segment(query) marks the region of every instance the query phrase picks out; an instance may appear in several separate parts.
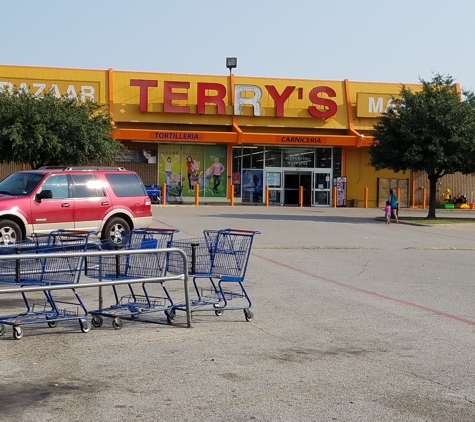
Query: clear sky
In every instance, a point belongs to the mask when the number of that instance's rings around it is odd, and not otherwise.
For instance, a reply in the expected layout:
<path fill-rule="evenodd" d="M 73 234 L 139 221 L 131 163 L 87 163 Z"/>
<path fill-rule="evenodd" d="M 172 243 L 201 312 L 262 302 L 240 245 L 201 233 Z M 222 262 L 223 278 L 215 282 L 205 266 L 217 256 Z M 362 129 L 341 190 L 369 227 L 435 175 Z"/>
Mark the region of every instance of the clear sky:
<path fill-rule="evenodd" d="M 236 75 L 327 80 L 344 80 L 408 83 L 418 83 L 420 78 L 428 80 L 436 73 L 449 74 L 466 89 L 475 90 L 475 56 L 473 44 L 475 39 L 475 0 L 235 0 L 12 0 L 2 2 L 0 64 L 107 69 L 171 73 L 226 75 L 225 57 L 238 57 Z"/>

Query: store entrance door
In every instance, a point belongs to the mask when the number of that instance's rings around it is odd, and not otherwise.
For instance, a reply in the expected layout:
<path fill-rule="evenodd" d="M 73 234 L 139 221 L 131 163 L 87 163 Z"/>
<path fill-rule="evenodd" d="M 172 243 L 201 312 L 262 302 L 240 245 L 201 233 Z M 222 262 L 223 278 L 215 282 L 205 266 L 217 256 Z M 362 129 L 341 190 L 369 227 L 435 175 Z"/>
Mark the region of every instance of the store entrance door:
<path fill-rule="evenodd" d="M 299 205 L 299 189 L 301 185 L 303 188 L 303 206 L 311 206 L 312 192 L 312 172 L 284 172 L 284 192 L 283 205 Z"/>
<path fill-rule="evenodd" d="M 318 206 L 322 205 L 327 206 L 331 205 L 332 195 L 331 189 L 332 173 L 325 171 L 314 172 L 314 200 L 313 205 Z"/>

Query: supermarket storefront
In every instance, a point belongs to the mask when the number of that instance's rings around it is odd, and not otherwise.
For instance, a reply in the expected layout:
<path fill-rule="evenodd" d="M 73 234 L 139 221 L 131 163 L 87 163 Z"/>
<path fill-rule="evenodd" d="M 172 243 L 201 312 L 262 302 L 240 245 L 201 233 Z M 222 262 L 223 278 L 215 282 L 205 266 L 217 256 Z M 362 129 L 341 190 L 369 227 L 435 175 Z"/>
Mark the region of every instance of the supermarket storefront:
<path fill-rule="evenodd" d="M 138 171 L 146 184 L 155 185 L 167 184 L 173 189 L 180 189 L 184 197 L 194 197 L 197 185 L 201 197 L 216 201 L 228 198 L 233 184 L 236 201 L 253 204 L 262 204 L 265 185 L 270 189 L 270 203 L 280 205 L 298 205 L 299 188 L 303 188 L 304 204 L 308 206 L 331 206 L 335 187 L 339 186 L 338 205 L 345 206 L 347 199 L 360 198 L 365 187 L 370 187 L 369 206 L 377 206 L 377 181 L 379 177 L 398 178 L 392 171 L 376 171 L 369 166 L 368 146 L 372 143 L 371 132 L 378 115 L 389 105 L 392 95 L 399 93 L 400 85 L 356 82 L 242 77 L 233 75 L 223 76 L 175 74 L 95 70 L 0 66 L 0 90 L 17 86 L 41 96 L 41 91 L 52 90 L 59 95 L 72 95 L 83 101 L 92 100 L 107 105 L 118 127 L 114 137 L 126 145 L 128 152 L 117 157 L 117 164 Z"/>
<path fill-rule="evenodd" d="M 279 205 L 299 205 L 299 188 L 303 187 L 303 203 L 307 206 L 330 205 L 332 200 L 332 188 L 334 184 L 334 178 L 341 177 L 341 160 L 342 148 L 323 147 L 319 148 L 305 147 L 249 146 L 249 147 L 233 147 L 233 172 L 232 181 L 238 194 L 242 198 L 242 202 L 258 204 L 263 202 L 264 187 L 269 186 L 269 203 Z"/>

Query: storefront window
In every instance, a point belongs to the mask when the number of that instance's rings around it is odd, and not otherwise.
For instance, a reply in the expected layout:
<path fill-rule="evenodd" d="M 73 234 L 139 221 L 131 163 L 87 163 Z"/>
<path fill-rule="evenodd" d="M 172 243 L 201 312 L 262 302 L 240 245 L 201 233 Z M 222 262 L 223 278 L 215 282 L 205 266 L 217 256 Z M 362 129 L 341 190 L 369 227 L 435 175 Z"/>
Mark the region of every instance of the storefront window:
<path fill-rule="evenodd" d="M 241 168 L 242 154 L 242 147 L 233 147 L 232 152 L 232 183 L 234 186 L 234 198 L 241 198 L 241 172 L 242 166 Z"/>
<path fill-rule="evenodd" d="M 242 150 L 242 167 L 245 168 L 251 168 L 252 149 L 248 147 L 243 147 Z"/>
<path fill-rule="evenodd" d="M 251 154 L 251 168 L 254 169 L 263 169 L 264 167 L 264 147 L 255 147 Z"/>
<path fill-rule="evenodd" d="M 333 173 L 334 177 L 339 177 L 341 176 L 342 162 L 342 148 L 333 148 Z"/>
<path fill-rule="evenodd" d="M 253 147 L 242 147 L 242 168 L 257 169 L 263 169 L 263 164 L 264 148 L 259 146 Z"/>
<path fill-rule="evenodd" d="M 282 167 L 282 148 L 280 147 L 266 147 L 265 154 L 265 166 L 268 167 Z"/>
<path fill-rule="evenodd" d="M 332 166 L 334 182 L 334 186 L 336 186 L 336 178 L 341 177 L 342 161 L 342 148 L 333 148 L 333 164 Z"/>
<path fill-rule="evenodd" d="M 315 149 L 297 148 L 283 148 L 283 167 L 313 168 L 315 161 Z"/>
<path fill-rule="evenodd" d="M 332 156 L 332 149 L 330 148 L 317 148 L 316 151 L 317 160 L 316 161 L 316 168 L 331 168 Z"/>

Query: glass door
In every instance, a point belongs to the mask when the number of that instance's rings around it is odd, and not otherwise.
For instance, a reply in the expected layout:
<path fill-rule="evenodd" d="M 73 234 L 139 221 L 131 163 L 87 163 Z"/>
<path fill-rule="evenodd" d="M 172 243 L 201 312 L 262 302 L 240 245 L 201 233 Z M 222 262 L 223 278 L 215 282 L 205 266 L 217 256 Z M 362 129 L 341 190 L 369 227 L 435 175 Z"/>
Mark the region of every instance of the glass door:
<path fill-rule="evenodd" d="M 269 204 L 283 205 L 282 201 L 283 197 L 282 193 L 283 187 L 283 171 L 266 171 L 266 184 L 269 188 Z M 262 196 L 265 197 L 265 195 Z"/>
<path fill-rule="evenodd" d="M 331 180 L 332 182 L 331 172 L 325 171 L 327 172 L 315 172 L 314 175 L 313 203 L 312 205 L 317 206 L 329 206 L 331 203 Z"/>

